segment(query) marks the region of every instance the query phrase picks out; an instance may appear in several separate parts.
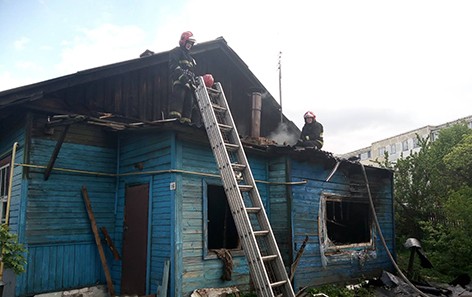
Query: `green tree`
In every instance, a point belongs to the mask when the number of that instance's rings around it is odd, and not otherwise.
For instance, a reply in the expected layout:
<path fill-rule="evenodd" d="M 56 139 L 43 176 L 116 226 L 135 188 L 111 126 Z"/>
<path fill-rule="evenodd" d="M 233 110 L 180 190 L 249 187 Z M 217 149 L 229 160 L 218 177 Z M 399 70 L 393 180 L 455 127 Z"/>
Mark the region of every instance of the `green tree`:
<path fill-rule="evenodd" d="M 472 179 L 472 134 L 468 134 L 444 157 L 444 162 L 448 171 L 455 173 L 456 181 L 465 185 L 469 184 Z"/>
<path fill-rule="evenodd" d="M 401 159 L 393 166 L 395 171 L 394 191 L 395 191 L 397 238 L 403 243 L 407 237 L 415 237 L 422 241 L 423 246 L 438 272 L 452 276 L 460 272 L 472 272 L 471 268 L 472 258 L 470 250 L 472 243 L 472 232 L 469 227 L 472 221 L 469 217 L 472 210 L 472 178 L 472 131 L 464 124 L 458 124 L 440 131 L 438 140 L 430 142 L 426 139 L 420 140 L 421 150 L 405 158 Z"/>

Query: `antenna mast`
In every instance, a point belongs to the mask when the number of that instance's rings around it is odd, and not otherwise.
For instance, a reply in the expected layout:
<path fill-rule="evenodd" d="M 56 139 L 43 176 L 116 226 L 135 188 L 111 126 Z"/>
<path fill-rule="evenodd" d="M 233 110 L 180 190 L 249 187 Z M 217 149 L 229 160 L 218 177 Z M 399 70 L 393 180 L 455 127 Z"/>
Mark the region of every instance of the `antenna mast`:
<path fill-rule="evenodd" d="M 282 78 L 282 68 L 281 63 L 282 53 L 283 52 L 279 51 L 279 59 L 278 63 L 279 77 L 279 92 L 280 110 L 280 122 L 283 123 L 283 119 L 282 104 L 282 86 L 281 82 Z"/>

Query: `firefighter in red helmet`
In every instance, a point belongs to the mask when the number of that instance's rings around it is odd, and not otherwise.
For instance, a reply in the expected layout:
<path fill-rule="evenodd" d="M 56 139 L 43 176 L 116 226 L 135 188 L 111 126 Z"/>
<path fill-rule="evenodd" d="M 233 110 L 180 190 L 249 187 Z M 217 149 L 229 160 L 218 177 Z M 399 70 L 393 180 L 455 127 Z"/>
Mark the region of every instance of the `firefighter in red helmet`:
<path fill-rule="evenodd" d="M 312 111 L 307 111 L 304 116 L 305 123 L 303 127 L 298 145 L 305 147 L 311 147 L 321 149 L 323 145 L 323 128 L 322 124 L 316 121 L 316 116 Z"/>
<path fill-rule="evenodd" d="M 193 82 L 195 78 L 195 74 L 196 62 L 190 53 L 190 51 L 196 41 L 191 31 L 182 32 L 179 42 L 179 46 L 170 51 L 169 58 L 169 65 L 170 79 L 172 83 L 172 94 L 170 99 L 168 116 L 171 118 L 177 118 L 184 122 L 191 122 L 193 108 L 195 99 L 194 100 Z"/>

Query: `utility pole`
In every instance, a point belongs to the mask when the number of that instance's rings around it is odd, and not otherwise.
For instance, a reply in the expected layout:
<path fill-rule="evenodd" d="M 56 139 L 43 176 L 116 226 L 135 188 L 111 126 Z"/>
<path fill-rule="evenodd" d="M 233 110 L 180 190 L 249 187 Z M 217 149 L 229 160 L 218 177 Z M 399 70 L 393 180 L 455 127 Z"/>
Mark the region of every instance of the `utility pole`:
<path fill-rule="evenodd" d="M 278 67 L 279 75 L 279 92 L 280 110 L 280 122 L 283 123 L 283 119 L 282 104 L 282 86 L 281 82 L 282 78 L 282 68 L 281 63 L 282 53 L 280 50 L 279 55 Z"/>

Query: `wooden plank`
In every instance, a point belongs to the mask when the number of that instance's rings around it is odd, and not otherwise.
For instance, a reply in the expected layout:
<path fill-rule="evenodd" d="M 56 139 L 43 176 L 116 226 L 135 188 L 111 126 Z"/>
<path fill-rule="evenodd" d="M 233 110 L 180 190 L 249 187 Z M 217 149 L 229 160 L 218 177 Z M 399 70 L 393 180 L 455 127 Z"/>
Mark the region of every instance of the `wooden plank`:
<path fill-rule="evenodd" d="M 64 141 L 68 130 L 69 130 L 70 125 L 66 125 L 59 138 L 56 144 L 56 145 L 45 172 L 44 173 L 44 180 L 48 180 L 49 177 L 57 157 Z"/>
<path fill-rule="evenodd" d="M 95 240 L 99 253 L 102 264 L 105 274 L 107 283 L 108 291 L 111 296 L 115 296 L 115 294 L 110 272 L 107 264 L 106 259 L 100 239 L 99 235 L 98 230 L 94 216 L 91 205 L 86 186 L 84 185 L 82 188 L 82 194 L 90 221 L 94 236 Z"/>
<path fill-rule="evenodd" d="M 297 253 L 294 263 L 291 266 L 290 277 L 290 281 L 292 281 L 294 277 L 298 264 L 304 251 L 306 245 L 309 238 L 310 237 L 306 236 L 298 252 Z"/>
<path fill-rule="evenodd" d="M 120 260 L 121 258 L 116 247 L 115 246 L 108 232 L 107 231 L 106 227 L 101 227 L 100 229 L 102 232 L 105 238 L 105 240 L 108 245 L 114 256 L 115 260 Z"/>
<path fill-rule="evenodd" d="M 170 260 L 166 260 L 164 264 L 163 276 L 162 283 L 159 287 L 158 285 L 157 297 L 166 297 L 167 295 L 168 286 L 169 278 L 170 264 Z"/>

